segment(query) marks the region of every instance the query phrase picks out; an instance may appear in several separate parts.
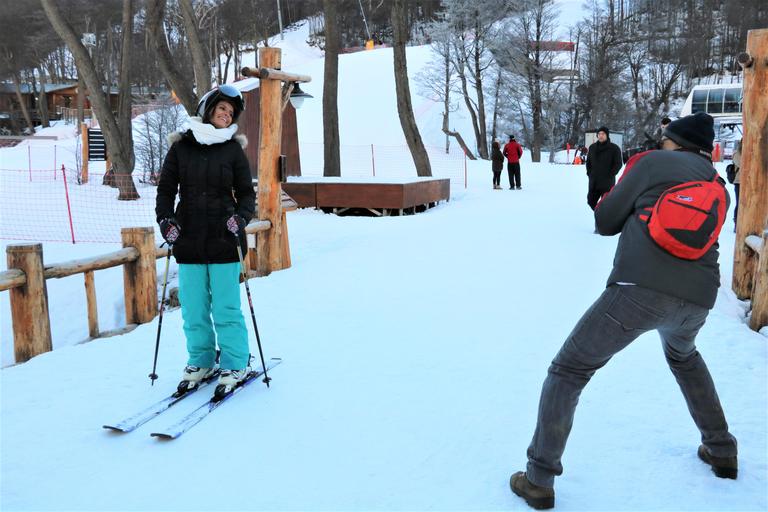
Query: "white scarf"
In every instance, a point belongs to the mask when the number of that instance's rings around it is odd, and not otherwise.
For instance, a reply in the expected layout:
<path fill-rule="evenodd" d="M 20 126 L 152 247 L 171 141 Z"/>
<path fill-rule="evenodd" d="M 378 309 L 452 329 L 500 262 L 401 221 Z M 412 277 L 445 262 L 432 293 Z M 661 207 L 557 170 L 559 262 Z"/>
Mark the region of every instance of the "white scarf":
<path fill-rule="evenodd" d="M 188 121 L 188 128 L 192 130 L 194 136 L 198 143 L 205 145 L 219 144 L 230 140 L 237 132 L 238 128 L 238 124 L 233 124 L 226 128 L 216 128 L 213 124 L 203 123 L 200 117 L 190 117 Z"/>

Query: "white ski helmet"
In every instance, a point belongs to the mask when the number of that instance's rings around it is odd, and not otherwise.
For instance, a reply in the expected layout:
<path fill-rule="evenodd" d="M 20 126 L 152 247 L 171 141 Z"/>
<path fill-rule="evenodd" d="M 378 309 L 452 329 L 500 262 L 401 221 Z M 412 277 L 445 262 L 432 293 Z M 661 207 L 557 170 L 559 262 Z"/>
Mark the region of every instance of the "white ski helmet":
<path fill-rule="evenodd" d="M 240 115 L 244 110 L 245 106 L 243 97 L 239 90 L 234 86 L 230 84 L 225 84 L 206 92 L 198 103 L 196 114 L 202 118 L 203 122 L 207 122 L 216 104 L 222 100 L 226 101 L 232 105 L 233 109 L 232 123 L 236 123 Z"/>

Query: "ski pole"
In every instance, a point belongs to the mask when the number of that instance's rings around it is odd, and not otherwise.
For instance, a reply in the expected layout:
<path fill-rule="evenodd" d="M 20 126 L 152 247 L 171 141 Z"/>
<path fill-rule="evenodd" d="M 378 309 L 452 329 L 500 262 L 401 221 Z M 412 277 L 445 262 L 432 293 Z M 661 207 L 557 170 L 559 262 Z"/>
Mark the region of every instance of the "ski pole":
<path fill-rule="evenodd" d="M 156 373 L 156 368 L 158 356 L 161 331 L 165 297 L 169 271 L 169 265 L 172 252 L 172 244 L 168 244 L 168 252 L 166 260 L 164 277 L 161 298 L 159 313 L 158 327 L 155 350 L 153 368 L 152 373 L 148 375 L 151 380 L 151 384 L 153 387 L 154 381 L 159 377 Z"/>
<path fill-rule="evenodd" d="M 240 265 L 241 273 L 244 282 L 248 300 L 256 338 L 264 376 L 263 382 L 269 387 L 270 378 L 268 377 L 261 344 L 253 305 L 247 277 L 245 271 L 244 260 L 240 244 L 238 233 L 232 233 L 235 237 Z"/>

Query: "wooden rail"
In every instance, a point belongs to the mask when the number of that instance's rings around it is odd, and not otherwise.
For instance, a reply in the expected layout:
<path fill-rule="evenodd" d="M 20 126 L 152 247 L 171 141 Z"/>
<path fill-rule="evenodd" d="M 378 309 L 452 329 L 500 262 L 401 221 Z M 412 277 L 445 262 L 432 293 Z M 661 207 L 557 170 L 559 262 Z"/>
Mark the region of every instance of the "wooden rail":
<path fill-rule="evenodd" d="M 752 307 L 749 323 L 750 328 L 757 331 L 768 324 L 768 229 L 765 229 L 762 236 L 752 235 L 747 236 L 744 241 L 744 245 L 753 253 L 757 263 L 756 264 L 752 285 L 751 307 Z"/>
<path fill-rule="evenodd" d="M 9 270 L 0 272 L 0 291 L 9 290 L 16 362 L 23 362 L 52 348 L 46 281 L 83 273 L 86 296 L 89 338 L 96 338 L 127 332 L 139 325 L 151 321 L 157 314 L 157 275 L 155 261 L 168 255 L 168 248 L 154 245 L 154 228 L 126 228 L 120 231 L 124 248 L 107 254 L 49 265 L 43 265 L 42 244 L 10 245 L 6 249 Z M 99 331 L 94 271 L 124 266 L 124 292 L 127 326 L 109 332 Z M 272 224 L 268 221 L 253 221 L 246 228 L 246 234 L 253 234 L 270 230 Z"/>

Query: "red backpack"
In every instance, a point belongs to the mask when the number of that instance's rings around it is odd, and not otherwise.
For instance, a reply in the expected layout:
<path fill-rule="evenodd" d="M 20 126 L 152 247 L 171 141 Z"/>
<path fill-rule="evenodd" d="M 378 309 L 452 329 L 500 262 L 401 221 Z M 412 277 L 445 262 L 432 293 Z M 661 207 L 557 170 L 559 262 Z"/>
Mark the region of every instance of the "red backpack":
<path fill-rule="evenodd" d="M 695 181 L 687 182 L 671 187 L 663 192 L 652 208 L 646 208 L 650 215 L 640 215 L 641 219 L 647 222 L 650 235 L 657 244 L 671 254 L 682 259 L 695 260 L 703 256 L 717 240 L 725 220 L 727 203 L 724 182 L 716 173 L 711 181 Z"/>

